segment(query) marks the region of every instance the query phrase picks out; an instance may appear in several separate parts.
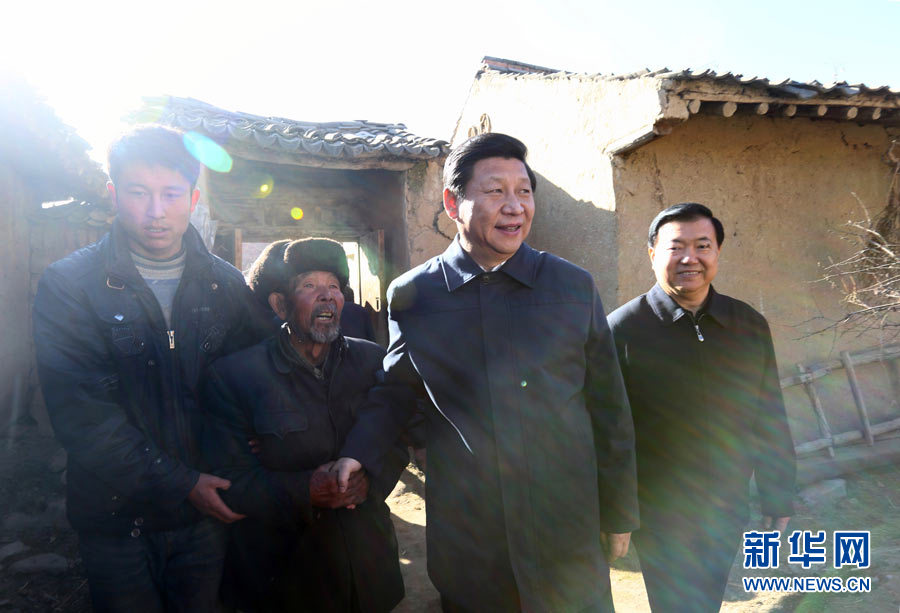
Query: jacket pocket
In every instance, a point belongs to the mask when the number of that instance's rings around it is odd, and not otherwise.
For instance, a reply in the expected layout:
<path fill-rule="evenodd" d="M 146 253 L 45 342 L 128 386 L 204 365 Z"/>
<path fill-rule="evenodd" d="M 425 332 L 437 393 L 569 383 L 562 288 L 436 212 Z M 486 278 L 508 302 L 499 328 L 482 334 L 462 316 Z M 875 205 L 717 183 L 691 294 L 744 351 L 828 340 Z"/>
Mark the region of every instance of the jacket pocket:
<path fill-rule="evenodd" d="M 146 332 L 146 327 L 141 307 L 133 300 L 129 299 L 127 295 L 106 295 L 97 300 L 92 300 L 95 314 L 100 320 L 117 355 L 123 357 L 134 356 L 142 353 L 146 346 L 145 336 Z"/>
<path fill-rule="evenodd" d="M 225 327 L 222 322 L 217 322 L 210 327 L 202 337 L 200 344 L 200 349 L 204 352 L 210 354 L 214 353 L 222 347 L 226 333 Z"/>
<path fill-rule="evenodd" d="M 307 416 L 297 411 L 260 412 L 255 413 L 253 421 L 255 430 L 257 434 L 262 435 L 270 434 L 282 439 L 289 433 L 294 432 L 306 431 L 309 428 Z"/>

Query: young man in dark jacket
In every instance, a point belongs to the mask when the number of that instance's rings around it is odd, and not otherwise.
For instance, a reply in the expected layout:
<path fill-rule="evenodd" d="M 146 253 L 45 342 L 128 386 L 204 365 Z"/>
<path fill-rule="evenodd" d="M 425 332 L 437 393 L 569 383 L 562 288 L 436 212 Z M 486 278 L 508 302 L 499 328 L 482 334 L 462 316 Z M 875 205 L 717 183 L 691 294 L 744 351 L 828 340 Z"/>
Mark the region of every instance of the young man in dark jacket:
<path fill-rule="evenodd" d="M 658 284 L 608 316 L 634 417 L 641 527 L 633 536 L 653 611 L 718 612 L 728 577 L 748 515 L 748 481 L 754 473 L 767 523 L 783 532 L 791 515 L 795 472 L 794 449 L 782 399 L 772 338 L 765 318 L 745 303 L 716 292 L 712 286 L 724 237 L 724 227 L 706 206 L 685 202 L 662 211 L 649 226 L 648 249 Z"/>
<path fill-rule="evenodd" d="M 197 403 L 198 378 L 211 361 L 255 341 L 248 325 L 248 291 L 237 269 L 209 253 L 188 221 L 200 195 L 195 186 L 201 165 L 186 151 L 180 133 L 160 126 L 148 126 L 127 134 L 110 147 L 108 187 L 117 216 L 109 235 L 51 265 L 41 278 L 34 304 L 34 332 L 38 370 L 47 407 L 57 437 L 69 454 L 67 514 L 77 533 L 96 611 L 214 611 L 224 552 L 223 524 L 242 518 L 224 504 L 218 494 L 230 482 L 201 471 L 196 441 L 204 419 Z"/>

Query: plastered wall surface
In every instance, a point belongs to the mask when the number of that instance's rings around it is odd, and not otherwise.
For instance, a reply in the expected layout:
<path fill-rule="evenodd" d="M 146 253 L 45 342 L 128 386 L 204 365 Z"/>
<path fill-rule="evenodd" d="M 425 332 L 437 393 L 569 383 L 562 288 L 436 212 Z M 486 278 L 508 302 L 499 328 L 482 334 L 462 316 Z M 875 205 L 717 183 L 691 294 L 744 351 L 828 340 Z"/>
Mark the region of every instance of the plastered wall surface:
<path fill-rule="evenodd" d="M 883 127 L 841 122 L 767 118 L 698 116 L 615 162 L 619 260 L 618 267 L 619 287 L 617 305 L 647 290 L 654 281 L 646 251 L 647 226 L 656 213 L 670 204 L 694 200 L 709 205 L 725 225 L 726 235 L 715 285 L 719 291 L 744 300 L 768 317 L 774 336 L 781 372 L 792 371 L 796 362 L 811 362 L 838 356 L 840 350 L 870 347 L 880 342 L 877 337 L 842 336 L 831 333 L 808 336 L 842 315 L 841 295 L 827 284 L 815 282 L 823 276 L 825 266 L 848 255 L 848 243 L 840 239 L 841 224 L 864 217 L 860 202 L 874 212 L 885 207 L 891 169 L 881 160 L 890 142 Z"/>
<path fill-rule="evenodd" d="M 443 213 L 442 196 L 442 172 L 443 160 L 420 162 L 406 172 L 405 192 L 407 235 L 410 267 L 414 267 L 444 251 L 456 233 L 455 224 Z"/>
<path fill-rule="evenodd" d="M 510 134 L 522 140 L 529 149 L 529 163 L 538 175 L 535 218 L 528 242 L 535 248 L 552 252 L 588 270 L 594 277 L 607 312 L 614 306 L 617 296 L 617 238 L 613 181 L 610 159 L 604 151 L 606 145 L 638 126 L 651 121 L 659 112 L 659 95 L 653 80 L 609 81 L 578 77 L 558 78 L 512 77 L 486 71 L 474 82 L 454 136 L 454 145 L 466 139 L 468 127 L 478 125 L 482 114 L 489 115 L 492 131 Z"/>
<path fill-rule="evenodd" d="M 3 213 L 3 219 L 0 225 L 0 328 L 3 338 L 0 348 L 0 429 L 6 428 L 11 416 L 14 385 L 17 376 L 20 381 L 21 400 L 24 404 L 32 353 L 31 333 L 28 225 L 25 216 L 30 195 L 25 184 L 10 166 L 0 163 L 0 207 Z"/>

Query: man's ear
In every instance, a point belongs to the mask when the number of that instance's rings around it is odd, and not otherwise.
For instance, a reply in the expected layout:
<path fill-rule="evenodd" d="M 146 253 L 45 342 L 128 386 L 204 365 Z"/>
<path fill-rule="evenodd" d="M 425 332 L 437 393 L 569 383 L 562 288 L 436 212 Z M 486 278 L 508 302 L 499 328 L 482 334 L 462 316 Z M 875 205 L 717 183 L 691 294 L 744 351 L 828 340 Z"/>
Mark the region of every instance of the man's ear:
<path fill-rule="evenodd" d="M 194 188 L 191 199 L 191 206 L 190 210 L 192 214 L 193 213 L 198 202 L 200 197 L 200 191 L 198 188 Z"/>
<path fill-rule="evenodd" d="M 458 207 L 458 201 L 456 196 L 449 188 L 445 188 L 443 192 L 443 200 L 444 208 L 449 218 L 455 221 L 458 219 L 459 212 Z"/>
<path fill-rule="evenodd" d="M 110 196 L 113 211 L 115 212 L 117 209 L 117 205 L 116 190 L 115 186 L 112 181 L 108 181 L 106 184 L 107 189 Z"/>
<path fill-rule="evenodd" d="M 278 292 L 271 292 L 269 295 L 267 300 L 270 306 L 279 318 L 285 321 L 287 320 L 287 314 L 286 303 L 284 295 Z"/>
<path fill-rule="evenodd" d="M 654 258 L 655 252 L 655 247 L 651 246 L 648 246 L 648 254 L 652 264 Z"/>

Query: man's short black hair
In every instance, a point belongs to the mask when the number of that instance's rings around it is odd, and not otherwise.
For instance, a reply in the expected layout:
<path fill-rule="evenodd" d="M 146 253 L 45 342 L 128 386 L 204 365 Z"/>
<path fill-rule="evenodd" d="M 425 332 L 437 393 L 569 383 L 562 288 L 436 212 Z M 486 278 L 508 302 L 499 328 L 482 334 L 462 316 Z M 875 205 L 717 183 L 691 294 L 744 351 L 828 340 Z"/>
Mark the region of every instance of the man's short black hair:
<path fill-rule="evenodd" d="M 151 124 L 139 126 L 121 136 L 111 144 L 108 153 L 109 174 L 112 183 L 116 184 L 124 169 L 131 164 L 138 163 L 152 166 L 157 165 L 179 172 L 190 184 L 193 190 L 199 176 L 201 165 L 199 161 L 191 155 L 185 147 L 182 133 L 171 128 L 160 125 Z"/>
<path fill-rule="evenodd" d="M 706 217 L 711 221 L 715 231 L 717 246 L 721 247 L 724 241 L 724 227 L 720 220 L 716 218 L 708 207 L 698 203 L 688 202 L 673 205 L 660 212 L 650 224 L 648 236 L 648 247 L 655 247 L 660 228 L 667 223 L 674 221 L 691 221 Z"/>
<path fill-rule="evenodd" d="M 474 165 L 480 160 L 495 157 L 520 160 L 525 166 L 531 185 L 532 191 L 536 190 L 536 177 L 526 161 L 527 147 L 519 140 L 506 134 L 494 133 L 484 133 L 468 139 L 452 150 L 445 162 L 443 176 L 444 187 L 449 190 L 458 198 L 465 198 L 465 188 L 472 176 Z"/>

